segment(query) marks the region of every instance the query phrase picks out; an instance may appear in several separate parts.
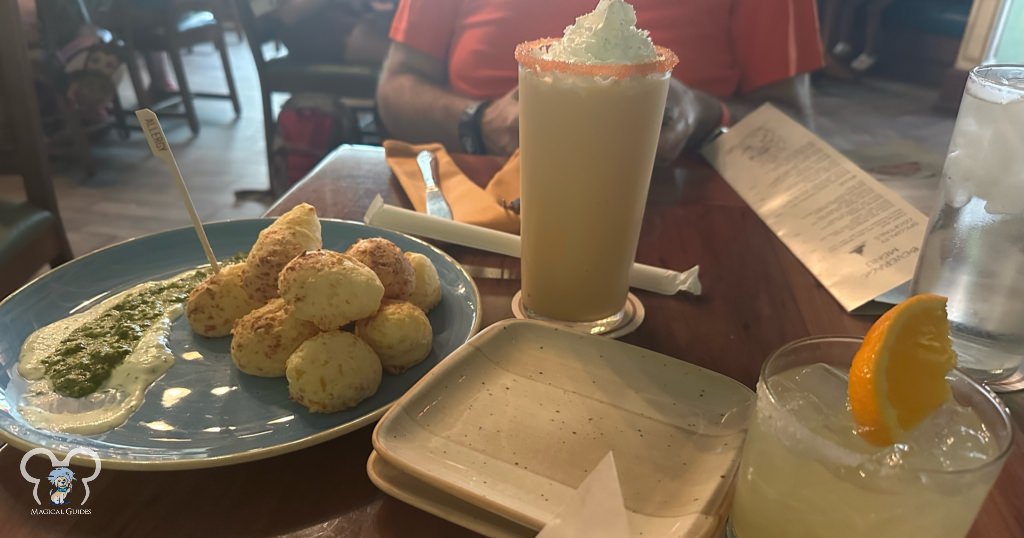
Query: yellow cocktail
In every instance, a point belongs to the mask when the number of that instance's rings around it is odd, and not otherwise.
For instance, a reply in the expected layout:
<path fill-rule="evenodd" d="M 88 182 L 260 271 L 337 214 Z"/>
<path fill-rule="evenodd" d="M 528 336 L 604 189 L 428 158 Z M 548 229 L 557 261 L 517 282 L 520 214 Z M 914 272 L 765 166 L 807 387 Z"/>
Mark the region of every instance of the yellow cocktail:
<path fill-rule="evenodd" d="M 861 339 L 824 337 L 802 340 L 785 346 L 766 360 L 757 389 L 757 411 L 745 444 L 730 523 L 730 536 L 741 538 L 874 538 L 897 537 L 961 538 L 968 532 L 980 507 L 1000 471 L 1012 440 L 1012 428 L 1007 412 L 995 396 L 955 370 L 946 376 L 953 397 L 891 445 L 877 446 L 864 439 L 850 411 L 846 380 L 852 359 L 861 346 Z"/>

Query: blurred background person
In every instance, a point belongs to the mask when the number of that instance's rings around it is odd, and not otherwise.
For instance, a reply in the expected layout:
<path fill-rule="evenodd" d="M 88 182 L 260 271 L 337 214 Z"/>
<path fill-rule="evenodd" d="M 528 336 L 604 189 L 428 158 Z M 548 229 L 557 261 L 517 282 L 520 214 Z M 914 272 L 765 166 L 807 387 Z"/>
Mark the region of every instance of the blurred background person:
<path fill-rule="evenodd" d="M 273 32 L 287 48 L 289 56 L 301 62 L 332 63 L 350 63 L 374 66 L 379 66 L 384 58 L 390 43 L 387 36 L 395 8 L 395 2 L 384 0 L 285 0 L 275 10 L 272 18 Z"/>
<path fill-rule="evenodd" d="M 842 78 L 853 78 L 869 70 L 877 62 L 880 45 L 882 17 L 885 11 L 895 0 L 822 0 L 823 9 L 822 41 L 827 50 L 826 57 L 826 73 Z M 855 43 L 864 42 L 860 54 L 856 54 Z M 861 9 L 863 13 L 863 25 L 857 24 Z M 863 36 L 855 36 L 856 31 L 863 31 Z"/>
<path fill-rule="evenodd" d="M 378 91 L 378 107 L 388 133 L 412 142 L 440 142 L 454 151 L 508 155 L 518 147 L 517 64 L 512 53 L 519 42 L 557 35 L 578 16 L 594 9 L 595 0 L 400 0 L 390 34 L 392 44 L 384 64 Z M 807 123 L 812 119 L 809 82 L 805 74 L 823 65 L 814 0 L 652 0 L 636 3 L 637 27 L 649 31 L 653 42 L 674 51 L 681 60 L 673 73 L 658 152 L 659 159 L 672 160 L 685 149 L 697 148 L 718 128 L 767 100 L 782 104 Z"/>

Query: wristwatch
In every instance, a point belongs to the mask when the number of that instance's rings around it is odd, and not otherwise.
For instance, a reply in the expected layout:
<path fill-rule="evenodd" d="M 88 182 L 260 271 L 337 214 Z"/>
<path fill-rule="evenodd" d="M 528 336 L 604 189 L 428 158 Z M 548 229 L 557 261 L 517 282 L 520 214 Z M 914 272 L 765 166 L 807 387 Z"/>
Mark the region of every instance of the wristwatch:
<path fill-rule="evenodd" d="M 491 103 L 490 101 L 480 101 L 471 103 L 463 111 L 458 124 L 458 134 L 462 149 L 465 153 L 482 155 L 487 153 L 484 143 L 481 122 L 484 112 Z"/>

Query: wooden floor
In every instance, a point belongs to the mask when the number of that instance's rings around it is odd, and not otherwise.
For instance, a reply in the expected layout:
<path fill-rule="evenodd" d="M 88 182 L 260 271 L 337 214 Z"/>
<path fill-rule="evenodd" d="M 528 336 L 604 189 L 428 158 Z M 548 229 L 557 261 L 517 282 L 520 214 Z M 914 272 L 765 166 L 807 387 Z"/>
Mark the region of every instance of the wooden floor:
<path fill-rule="evenodd" d="M 160 161 L 152 157 L 142 133 L 135 131 L 128 140 L 122 141 L 113 133 L 96 143 L 93 150 L 99 171 L 93 178 L 85 178 L 81 171 L 64 163 L 54 163 L 58 198 L 73 250 L 78 255 L 132 237 L 191 224 L 175 187 Z M 196 101 L 201 127 L 198 137 L 192 137 L 184 119 L 169 118 L 162 121 L 165 133 L 188 184 L 199 215 L 205 221 L 257 216 L 264 211 L 268 202 L 235 201 L 234 191 L 240 189 L 262 189 L 268 186 L 259 86 L 250 50 L 232 34 L 228 36 L 235 75 L 242 102 L 242 115 L 236 120 L 229 101 L 201 99 Z M 226 92 L 218 55 L 211 45 L 197 48 L 184 59 L 194 91 Z M 0 197 L 21 196 L 20 182 L 0 177 Z M 126 83 L 121 86 L 125 105 L 130 106 L 137 101 Z"/>
<path fill-rule="evenodd" d="M 137 131 L 125 142 L 112 135 L 97 143 L 93 151 L 101 172 L 86 180 L 79 171 L 58 163 L 55 167 L 58 196 L 74 252 L 79 255 L 123 239 L 190 224 L 173 185 L 159 162 L 151 156 L 143 137 Z M 258 81 L 249 49 L 232 35 L 228 37 L 236 78 L 242 97 L 242 116 L 236 120 L 227 101 L 198 100 L 197 105 L 202 127 L 199 137 L 193 138 L 183 120 L 165 119 L 165 131 L 188 183 L 201 218 L 207 221 L 256 216 L 263 212 L 267 202 L 235 200 L 234 190 L 260 189 L 268 186 Z M 818 84 L 816 103 L 819 133 L 841 150 L 856 150 L 908 139 L 936 154 L 945 153 L 954 119 L 931 112 L 936 92 L 889 82 L 869 81 L 856 85 L 835 82 Z M 219 61 L 213 47 L 199 47 L 185 61 L 194 90 L 219 91 L 225 87 Z M 0 197 L 21 197 L 20 182 L 0 176 Z M 130 92 L 125 92 L 126 105 L 135 102 Z"/>
<path fill-rule="evenodd" d="M 945 156 L 956 118 L 948 114 L 935 112 L 932 108 L 937 101 L 938 91 L 885 80 L 868 79 L 856 84 L 835 81 L 830 78 L 816 81 L 815 102 L 818 134 L 841 151 L 885 146 L 894 141 L 909 141 L 941 157 Z"/>

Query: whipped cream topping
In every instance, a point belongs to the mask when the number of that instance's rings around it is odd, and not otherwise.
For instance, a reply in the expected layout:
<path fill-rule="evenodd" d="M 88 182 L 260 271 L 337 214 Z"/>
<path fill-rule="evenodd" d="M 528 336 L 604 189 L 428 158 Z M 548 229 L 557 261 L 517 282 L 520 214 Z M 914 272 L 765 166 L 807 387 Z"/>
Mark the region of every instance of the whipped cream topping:
<path fill-rule="evenodd" d="M 577 18 L 575 23 L 565 28 L 563 37 L 552 45 L 544 56 L 545 59 L 574 63 L 595 64 L 639 64 L 657 61 L 657 52 L 647 32 L 636 28 L 637 19 L 633 6 L 622 0 L 600 0 L 594 11 Z"/>

